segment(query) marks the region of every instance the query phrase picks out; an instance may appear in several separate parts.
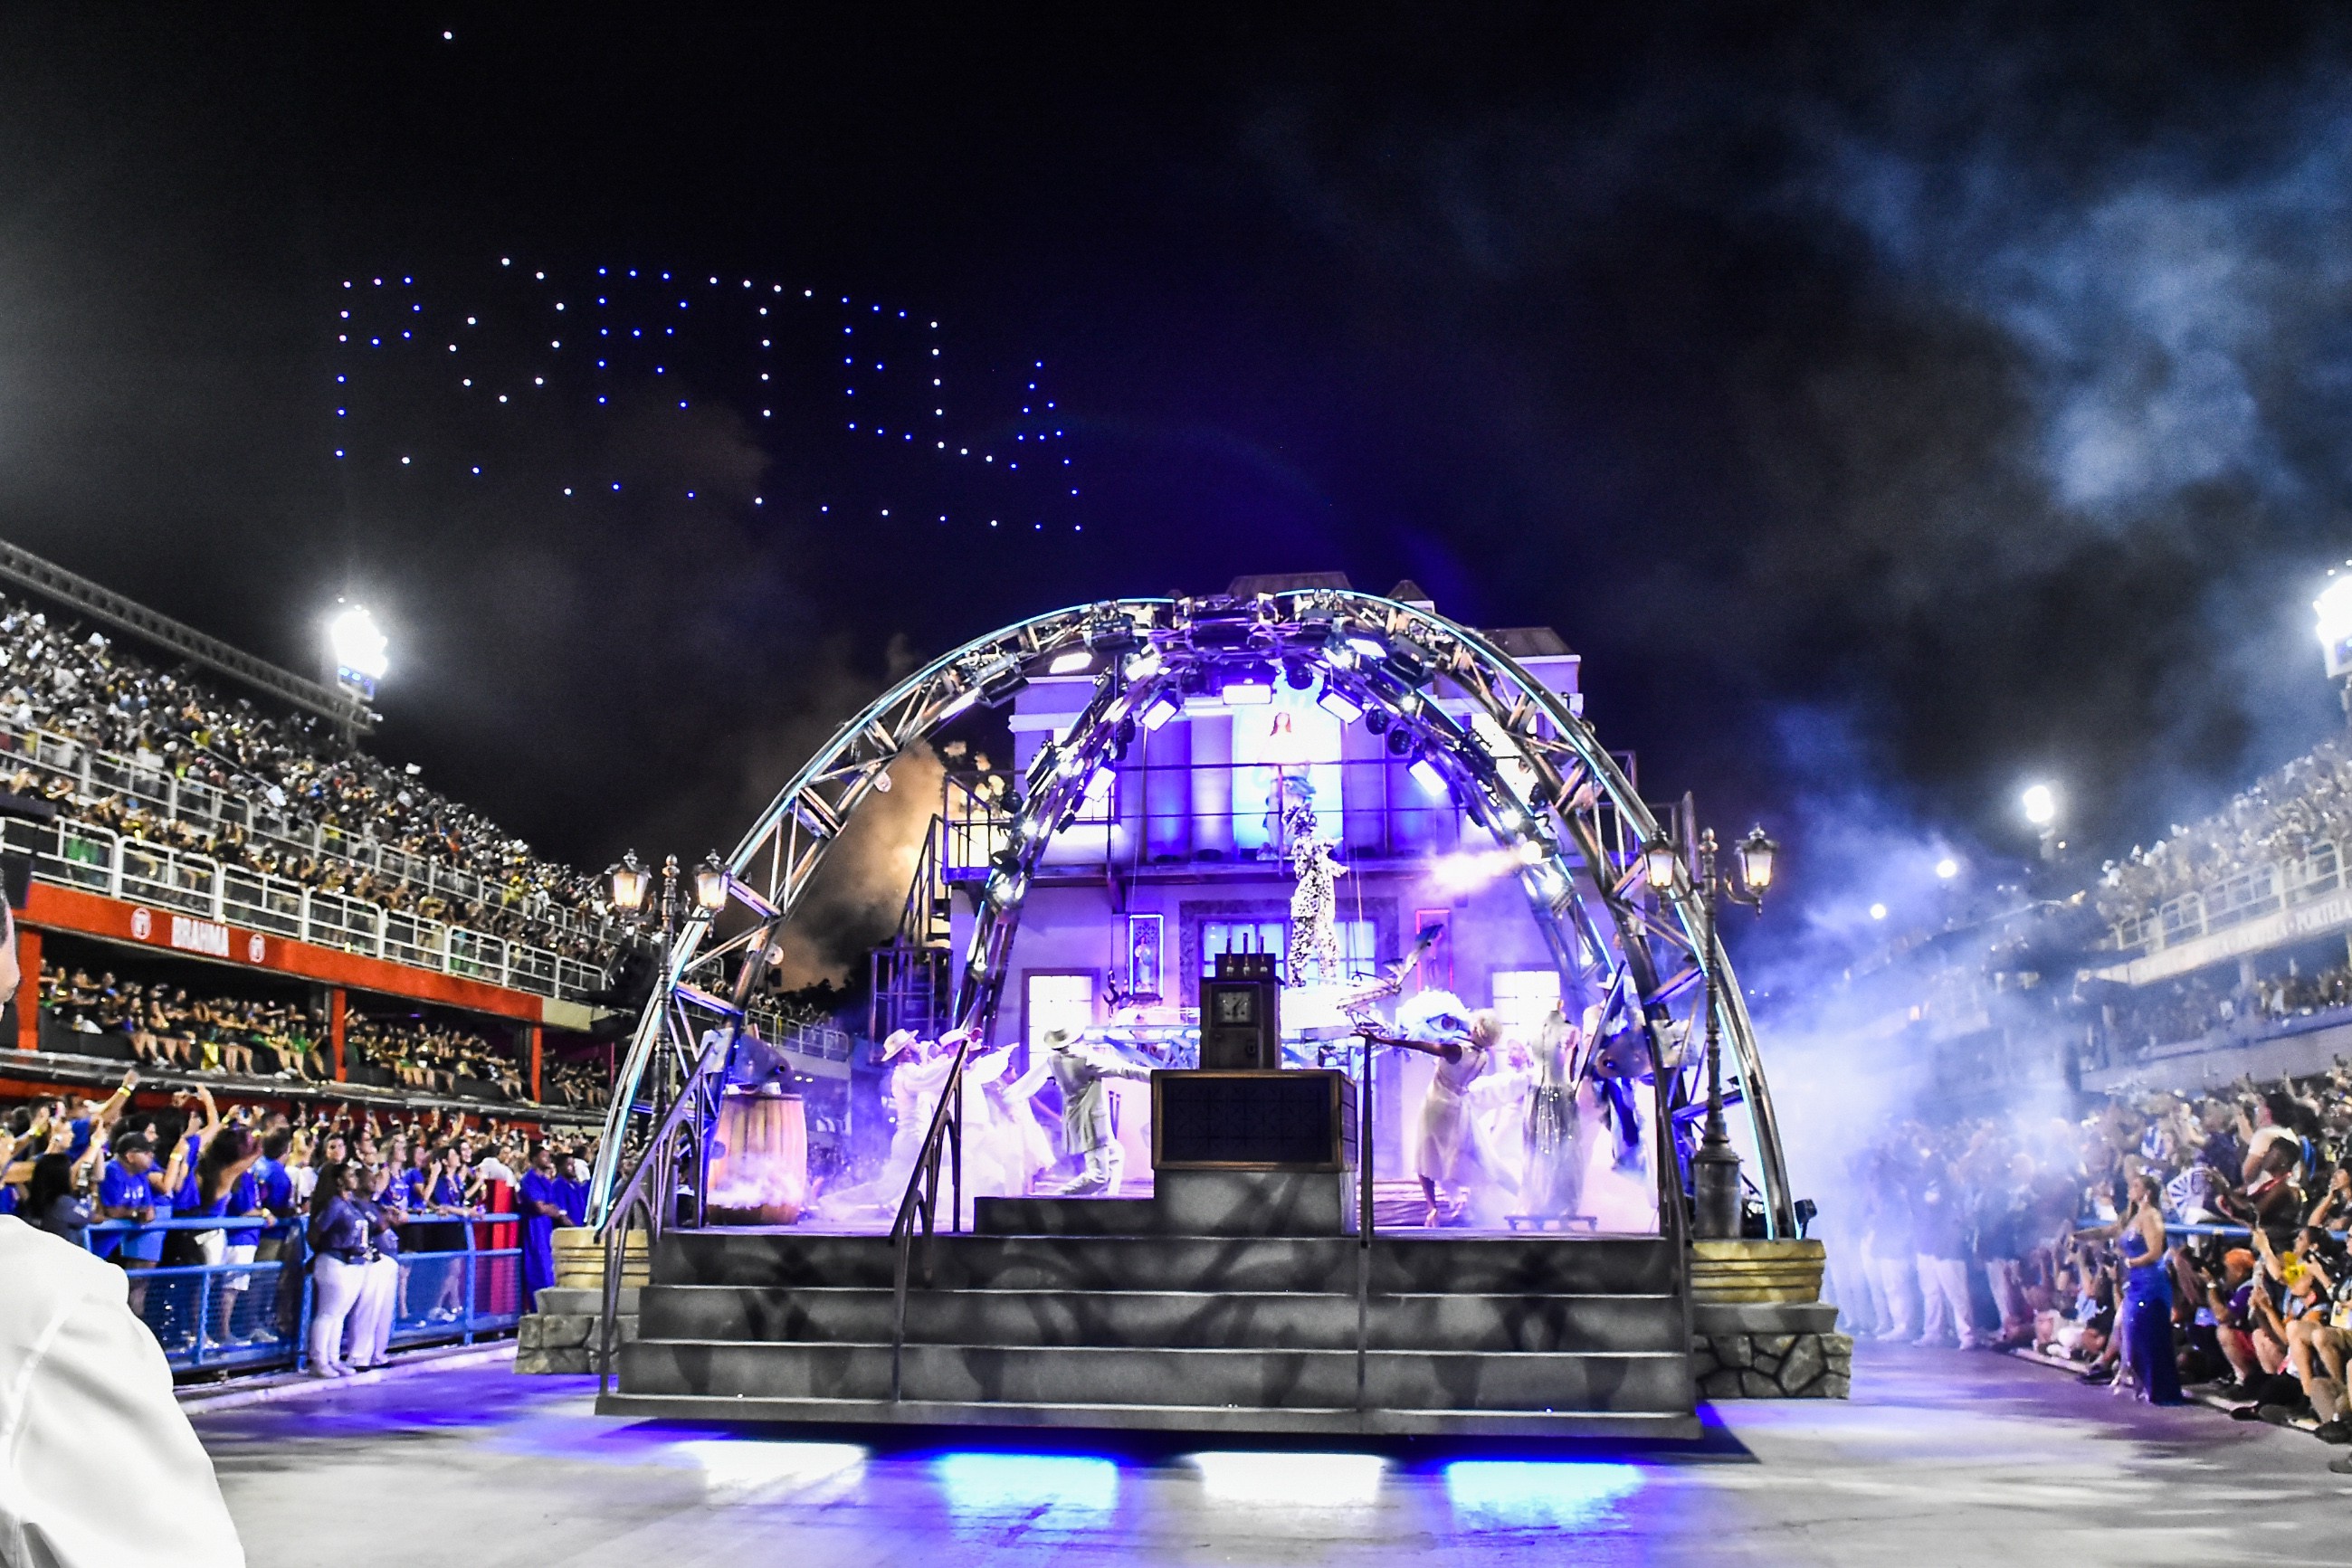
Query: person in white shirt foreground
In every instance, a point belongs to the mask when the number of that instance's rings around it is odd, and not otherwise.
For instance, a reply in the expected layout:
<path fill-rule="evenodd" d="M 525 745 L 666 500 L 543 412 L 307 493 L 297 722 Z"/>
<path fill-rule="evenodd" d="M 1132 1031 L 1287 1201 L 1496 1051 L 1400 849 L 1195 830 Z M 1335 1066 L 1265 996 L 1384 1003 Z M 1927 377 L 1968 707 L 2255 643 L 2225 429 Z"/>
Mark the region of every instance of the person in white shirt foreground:
<path fill-rule="evenodd" d="M 175 1568 L 242 1568 L 246 1559 L 209 1459 L 174 1397 L 171 1373 L 153 1334 L 128 1305 L 128 1279 L 120 1268 L 10 1215 L 0 1217 L 0 1561 L 15 1568 L 118 1568 L 135 1563 L 169 1562 Z M 13 919 L 0 902 L 0 1004 L 15 993 L 19 980 Z"/>

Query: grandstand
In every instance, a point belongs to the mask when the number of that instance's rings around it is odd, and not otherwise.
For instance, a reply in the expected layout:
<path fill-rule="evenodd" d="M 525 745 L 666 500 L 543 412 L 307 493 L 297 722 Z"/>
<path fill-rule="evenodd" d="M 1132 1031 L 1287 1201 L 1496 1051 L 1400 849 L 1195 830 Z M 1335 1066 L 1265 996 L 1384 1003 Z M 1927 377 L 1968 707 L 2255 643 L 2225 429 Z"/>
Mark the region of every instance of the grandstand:
<path fill-rule="evenodd" d="M 270 1098 L 540 1113 L 549 1122 L 591 1118 L 608 1097 L 611 1045 L 593 1034 L 612 960 L 626 935 L 599 901 L 597 879 L 544 859 L 485 817 L 361 748 L 327 703 L 299 700 L 318 689 L 6 547 L 5 576 L 37 593 L 0 596 L 0 847 L 18 915 L 18 958 L 26 984 L 0 1027 L 0 1088 L 15 1093 L 109 1080 L 132 1061 L 159 1092 L 203 1082 Z M 222 675 L 250 685 L 256 696 L 230 695 Z M 77 612 L 116 628 L 112 639 Z"/>
<path fill-rule="evenodd" d="M 2317 1072 L 2352 1047 L 2352 747 L 2331 740 L 2261 779 L 2217 812 L 2104 867 L 2093 885 L 2068 898 L 2037 902 L 2014 890 L 1928 934 L 1910 933 L 1845 978 L 1846 1026 L 1927 1063 L 1945 1092 L 1966 1097 L 2041 1076 L 2098 1091 L 2134 1084 L 2186 1088 L 2240 1077 L 2277 1078 Z"/>

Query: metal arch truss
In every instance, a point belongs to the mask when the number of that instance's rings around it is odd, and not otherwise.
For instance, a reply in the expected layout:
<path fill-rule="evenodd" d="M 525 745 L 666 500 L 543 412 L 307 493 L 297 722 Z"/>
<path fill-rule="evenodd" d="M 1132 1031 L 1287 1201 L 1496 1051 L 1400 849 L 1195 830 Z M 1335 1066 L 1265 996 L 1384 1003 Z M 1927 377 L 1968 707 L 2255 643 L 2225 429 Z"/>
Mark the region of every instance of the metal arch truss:
<path fill-rule="evenodd" d="M 1391 744 L 1437 767 L 1458 806 L 1519 860 L 1517 874 L 1561 977 L 1563 1000 L 1572 1009 L 1601 1005 L 1608 1030 L 1637 1030 L 1651 1052 L 1684 1157 L 1695 1147 L 1705 1092 L 1700 1042 L 1708 969 L 1732 1086 L 1746 1108 L 1772 1234 L 1796 1235 L 1792 1197 L 1752 1024 L 1721 943 L 1701 954 L 1705 919 L 1687 881 L 1664 891 L 1646 886 L 1641 848 L 1658 834 L 1658 821 L 1584 719 L 1485 635 L 1419 607 L 1348 590 L 1311 589 L 1272 595 L 1113 601 L 1045 613 L 962 646 L 898 684 L 841 728 L 788 783 L 729 857 L 740 899 L 756 918 L 749 930 L 707 946 L 711 926 L 698 913 L 677 941 L 617 1077 L 592 1196 L 593 1218 L 602 1224 L 624 1150 L 690 1073 L 701 1030 L 732 1028 L 832 845 L 901 752 L 923 743 L 975 704 L 1000 705 L 1052 664 L 1092 674 L 1095 689 L 1061 739 L 1044 744 L 1007 807 L 1009 837 L 986 882 L 956 988 L 953 1023 L 986 1030 L 997 1009 L 1030 876 L 1049 841 L 1078 816 L 1093 775 L 1193 693 L 1244 673 L 1269 683 L 1288 676 L 1385 715 Z"/>

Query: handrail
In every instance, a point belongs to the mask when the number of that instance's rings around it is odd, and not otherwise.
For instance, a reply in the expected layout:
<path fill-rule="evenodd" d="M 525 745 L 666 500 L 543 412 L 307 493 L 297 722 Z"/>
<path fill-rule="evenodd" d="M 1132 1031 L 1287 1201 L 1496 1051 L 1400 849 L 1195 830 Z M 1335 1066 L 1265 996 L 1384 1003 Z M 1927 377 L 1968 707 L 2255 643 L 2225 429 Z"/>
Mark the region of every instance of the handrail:
<path fill-rule="evenodd" d="M 951 1225 L 961 1230 L 961 1078 L 974 1039 L 967 1032 L 960 1040 L 933 1114 L 888 1234 L 894 1249 L 894 1313 L 891 1371 L 891 1401 L 900 1401 L 907 1307 L 915 1218 L 919 1213 L 926 1247 L 926 1284 L 930 1279 L 930 1239 L 933 1236 L 940 1161 L 945 1145 L 950 1145 Z"/>
<path fill-rule="evenodd" d="M 720 1079 L 734 1037 L 732 1030 L 711 1040 L 646 1144 L 644 1154 L 605 1215 L 604 1260 L 597 1368 L 600 1399 L 610 1390 L 622 1274 L 633 1209 L 645 1213 L 648 1261 L 677 1196 L 677 1139 L 689 1114 L 695 1115 L 697 1145 L 703 1145 L 704 1114 L 716 1113 L 709 1090 L 714 1077 Z M 696 1228 L 707 1221 L 707 1181 L 698 1181 L 696 1190 Z M 647 1190 L 647 1177 L 661 1174 L 662 1202 Z"/>
<path fill-rule="evenodd" d="M 1654 1029 L 1643 1029 L 1653 1069 L 1654 1133 L 1655 1176 L 1660 1234 L 1667 1239 L 1672 1283 L 1682 1320 L 1682 1346 L 1690 1346 L 1695 1330 L 1694 1304 L 1690 1284 L 1690 1200 L 1685 1187 L 1679 1145 L 1666 1092 L 1667 1074 Z"/>

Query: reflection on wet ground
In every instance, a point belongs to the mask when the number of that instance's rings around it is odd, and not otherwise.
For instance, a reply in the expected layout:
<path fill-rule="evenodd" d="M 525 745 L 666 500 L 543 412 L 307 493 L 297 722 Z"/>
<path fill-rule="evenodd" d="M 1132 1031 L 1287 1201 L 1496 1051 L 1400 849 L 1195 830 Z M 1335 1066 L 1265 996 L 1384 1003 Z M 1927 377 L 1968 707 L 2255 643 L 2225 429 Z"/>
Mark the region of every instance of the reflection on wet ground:
<path fill-rule="evenodd" d="M 1643 1448 L 1416 1441 L 1377 1445 L 1042 1439 L 1037 1435 L 726 1429 L 596 1418 L 591 1380 L 517 1377 L 501 1367 L 458 1368 L 200 1418 L 256 1568 L 315 1564 L 628 1564 L 632 1568 L 786 1562 L 793 1568 L 1038 1559 L 1251 1564 L 1446 1563 L 1976 1565 L 2030 1550 L 2076 1568 L 2112 1564 L 2352 1562 L 2342 1527 L 2352 1481 L 2326 1472 L 2330 1450 L 2301 1434 L 2226 1421 L 2206 1408 L 2152 1410 L 2001 1356 L 1863 1347 L 1852 1402 L 1733 1403 L 1713 1408 L 1704 1442 Z"/>

